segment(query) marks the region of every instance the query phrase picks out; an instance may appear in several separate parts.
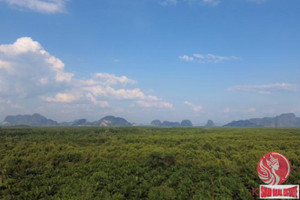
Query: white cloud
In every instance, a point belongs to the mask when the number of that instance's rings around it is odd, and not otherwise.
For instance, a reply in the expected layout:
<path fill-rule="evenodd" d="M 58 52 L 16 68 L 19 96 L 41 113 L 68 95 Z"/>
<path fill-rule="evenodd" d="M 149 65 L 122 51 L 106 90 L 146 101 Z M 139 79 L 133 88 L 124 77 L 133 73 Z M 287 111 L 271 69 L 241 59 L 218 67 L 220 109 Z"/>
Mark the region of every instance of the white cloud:
<path fill-rule="evenodd" d="M 90 93 L 89 92 L 86 96 L 93 104 L 103 108 L 109 107 L 109 103 L 106 101 L 101 101 L 97 100 L 95 96 L 94 96 Z"/>
<path fill-rule="evenodd" d="M 42 100 L 50 102 L 66 103 L 70 103 L 80 99 L 81 95 L 77 93 L 78 94 L 74 93 L 57 93 L 55 97 L 53 98 L 49 97 L 45 97 L 41 96 Z"/>
<path fill-rule="evenodd" d="M 108 95 L 110 95 L 115 98 L 120 99 L 143 99 L 145 98 L 145 94 L 138 88 L 132 89 L 115 89 L 111 87 L 106 87 L 105 89 Z"/>
<path fill-rule="evenodd" d="M 44 13 L 50 14 L 59 13 L 65 12 L 65 6 L 68 0 L 0 0 L 0 1 L 8 3 L 10 6 L 18 8 L 23 8 L 39 12 Z"/>
<path fill-rule="evenodd" d="M 144 100 L 140 100 L 136 101 L 136 104 L 141 107 L 150 108 L 159 108 L 172 109 L 173 107 L 173 105 L 171 103 L 164 101 L 161 99 L 155 96 L 148 95 Z"/>
<path fill-rule="evenodd" d="M 201 54 L 194 54 L 193 56 L 197 59 L 205 59 L 205 56 Z M 193 57 L 192 56 L 192 58 L 193 58 Z"/>
<path fill-rule="evenodd" d="M 215 64 L 220 63 L 226 61 L 240 60 L 239 59 L 239 58 L 235 56 L 220 56 L 212 54 L 200 54 L 196 53 L 198 54 L 194 54 L 191 56 L 186 55 L 182 56 L 179 56 L 180 59 L 185 61 L 188 62 L 192 62 L 194 61 L 198 63 L 204 64 L 208 63 Z"/>
<path fill-rule="evenodd" d="M 94 76 L 95 79 L 99 79 L 99 81 L 104 82 L 104 85 L 115 85 L 120 84 L 125 85 L 130 84 L 134 84 L 137 82 L 135 81 L 130 79 L 125 76 L 118 77 L 113 74 L 101 73 L 96 73 Z"/>
<path fill-rule="evenodd" d="M 65 71 L 65 64 L 59 59 L 49 53 L 37 42 L 28 37 L 18 39 L 15 43 L 7 45 L 0 45 L 0 96 L 5 100 L 15 100 L 21 102 L 25 99 L 39 99 L 42 103 L 48 102 L 54 104 L 88 104 L 103 108 L 110 107 L 108 100 L 119 101 L 123 100 L 136 102 L 138 105 L 148 107 L 172 108 L 171 104 L 157 97 L 146 95 L 140 88 L 129 88 L 128 85 L 136 84 L 136 81 L 124 76 L 118 76 L 113 74 L 103 73 L 96 73 L 89 79 L 81 79 L 75 78 L 74 74 Z"/>
<path fill-rule="evenodd" d="M 205 59 L 203 60 L 204 62 L 213 63 L 217 63 L 225 61 L 238 60 L 239 58 L 235 56 L 220 56 L 212 54 L 207 54 L 206 57 L 206 61 Z"/>
<path fill-rule="evenodd" d="M 193 110 L 196 112 L 199 112 L 204 108 L 200 105 L 195 105 L 192 103 L 188 101 L 185 101 L 184 104 L 188 106 Z"/>
<path fill-rule="evenodd" d="M 8 62 L 3 60 L 0 60 L 0 70 L 3 69 L 9 71 L 11 68 L 11 63 Z"/>
<path fill-rule="evenodd" d="M 186 55 L 182 55 L 184 56 L 179 56 L 179 60 L 180 59 L 184 61 L 189 62 L 194 61 L 194 58 Z"/>
<path fill-rule="evenodd" d="M 108 86 L 104 86 L 100 84 L 102 83 L 96 84 L 91 86 L 91 85 L 85 86 L 87 85 L 83 82 L 82 81 L 80 86 L 79 84 L 78 90 L 85 91 L 86 91 L 94 95 L 95 96 L 100 96 L 109 98 L 120 99 L 143 99 L 145 98 L 145 94 L 138 88 L 130 89 L 116 89 L 112 87 Z"/>
<path fill-rule="evenodd" d="M 9 70 L 0 70 L 0 94 L 8 96 L 12 96 L 15 98 L 24 98 L 39 94 L 43 94 L 47 91 L 55 90 L 60 87 L 62 87 L 66 84 L 71 82 L 74 74 L 65 72 L 63 62 L 50 54 L 37 42 L 28 37 L 22 37 L 12 44 L 6 45 L 0 45 L 0 54 L 1 66 Z"/>
<path fill-rule="evenodd" d="M 53 56 L 48 56 L 50 57 L 46 59 L 46 62 L 53 66 L 55 69 L 59 70 L 64 68 L 64 63 L 59 59 Z M 44 51 L 42 51 L 42 54 L 46 55 L 48 54 Z"/>
<path fill-rule="evenodd" d="M 251 92 L 261 94 L 270 94 L 274 92 L 283 91 L 297 91 L 297 85 L 288 83 L 275 83 L 275 84 L 257 85 L 243 85 L 233 86 L 233 87 L 226 89 L 229 91 L 236 91 L 247 92 Z"/>
<path fill-rule="evenodd" d="M 42 47 L 41 46 L 38 42 L 34 41 L 29 37 L 24 37 L 17 39 L 13 44 L 7 45 L 0 45 L 0 52 L 1 52 L 8 56 L 13 56 L 30 52 L 36 53 L 37 52 L 42 51 Z M 47 53 L 45 52 L 43 51 L 43 53 Z"/>

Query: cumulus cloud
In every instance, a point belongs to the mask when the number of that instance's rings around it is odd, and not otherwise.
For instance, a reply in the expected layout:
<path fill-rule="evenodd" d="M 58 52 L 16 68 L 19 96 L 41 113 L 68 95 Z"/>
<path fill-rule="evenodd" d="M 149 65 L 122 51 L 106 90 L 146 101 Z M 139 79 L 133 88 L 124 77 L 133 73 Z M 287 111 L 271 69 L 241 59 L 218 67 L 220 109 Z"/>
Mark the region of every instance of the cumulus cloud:
<path fill-rule="evenodd" d="M 109 107 L 109 103 L 106 101 L 101 101 L 97 100 L 95 96 L 94 96 L 90 93 L 89 93 L 85 96 L 95 105 L 103 108 L 108 107 Z"/>
<path fill-rule="evenodd" d="M 96 81 L 92 79 L 86 81 L 82 80 L 81 80 L 79 84 L 75 84 L 75 88 L 77 88 L 77 90 L 85 91 L 94 95 L 95 96 L 101 96 L 106 98 L 123 99 L 143 99 L 145 98 L 145 94 L 138 88 L 128 89 L 124 88 L 118 89 L 112 87 L 108 85 L 103 85 L 103 82 Z"/>
<path fill-rule="evenodd" d="M 155 96 L 149 95 L 144 98 L 145 99 L 139 100 L 137 101 L 136 104 L 141 107 L 150 108 L 164 108 L 171 109 L 173 108 L 173 104 L 172 104 L 168 102 L 164 101 L 161 99 Z"/>
<path fill-rule="evenodd" d="M 24 37 L 17 39 L 13 44 L 7 45 L 0 45 L 0 51 L 6 55 L 9 56 L 13 56 L 30 52 L 34 52 L 47 53 L 45 52 L 41 52 L 42 50 L 42 49 L 41 45 L 37 42 L 28 37 Z"/>
<path fill-rule="evenodd" d="M 9 6 L 18 8 L 31 10 L 43 13 L 51 14 L 64 12 L 65 10 L 65 6 L 68 1 L 69 0 L 0 0 L 0 2 L 4 2 L 8 4 L 9 4 Z"/>
<path fill-rule="evenodd" d="M 200 112 L 202 110 L 202 106 L 200 105 L 196 105 L 188 101 L 185 101 L 184 104 L 190 107 L 193 111 L 198 112 Z"/>
<path fill-rule="evenodd" d="M 212 54 L 194 54 L 191 56 L 186 55 L 180 56 L 179 55 L 179 59 L 184 61 L 187 62 L 196 62 L 202 64 L 210 63 L 211 64 L 215 64 L 220 63 L 226 61 L 240 60 L 239 59 L 239 58 L 235 56 L 220 56 Z"/>
<path fill-rule="evenodd" d="M 113 74 L 101 73 L 96 73 L 94 76 L 94 78 L 98 79 L 106 85 L 113 85 L 122 84 L 122 85 L 133 84 L 137 82 L 135 81 L 130 79 L 125 76 L 118 77 Z"/>
<path fill-rule="evenodd" d="M 57 93 L 54 98 L 48 97 L 44 97 L 42 96 L 41 98 L 46 101 L 50 102 L 54 102 L 67 103 L 73 102 L 77 100 L 81 97 L 81 95 L 77 93 L 78 94 L 68 93 Z"/>
<path fill-rule="evenodd" d="M 51 55 L 37 42 L 28 37 L 18 38 L 13 44 L 5 45 L 0 45 L 0 58 L 1 62 L 0 73 L 0 94 L 4 96 L 11 96 L 15 98 L 25 98 L 44 93 L 47 91 L 51 91 L 71 82 L 74 74 L 65 72 L 64 65 L 61 60 Z"/>
<path fill-rule="evenodd" d="M 103 73 L 95 73 L 88 79 L 77 79 L 73 73 L 66 72 L 64 63 L 58 58 L 52 55 L 48 52 L 37 42 L 28 37 L 18 38 L 13 44 L 4 45 L 0 45 L 0 93 L 1 101 L 31 99 L 38 99 L 45 103 L 62 104 L 80 104 L 82 105 L 87 104 L 103 108 L 110 107 L 109 101 L 123 101 L 121 100 L 133 101 L 138 105 L 146 107 L 171 109 L 173 105 L 155 96 L 150 96 L 146 94 L 139 88 L 134 87 L 130 87 L 138 82 L 125 76 L 118 76 L 113 74 Z"/>
<path fill-rule="evenodd" d="M 297 91 L 297 85 L 288 83 L 277 83 L 273 84 L 257 85 L 242 85 L 234 86 L 226 90 L 230 91 L 247 92 L 251 92 L 261 94 L 270 94 L 274 92 L 283 91 Z"/>
<path fill-rule="evenodd" d="M 3 60 L 0 60 L 0 69 L 3 69 L 9 71 L 11 68 L 11 64 L 10 63 Z"/>

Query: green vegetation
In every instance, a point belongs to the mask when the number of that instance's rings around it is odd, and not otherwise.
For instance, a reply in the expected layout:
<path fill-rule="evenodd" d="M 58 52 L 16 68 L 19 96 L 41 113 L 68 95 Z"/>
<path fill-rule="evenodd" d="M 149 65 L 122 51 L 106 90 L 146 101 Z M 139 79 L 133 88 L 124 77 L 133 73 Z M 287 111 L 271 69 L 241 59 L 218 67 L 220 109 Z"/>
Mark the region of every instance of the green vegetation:
<path fill-rule="evenodd" d="M 116 128 L 82 127 L 56 128 L 10 128 L 0 128 L 0 199 L 83 199 L 151 199 L 155 200 L 164 199 L 254 199 L 258 198 L 252 196 L 252 188 L 257 188 L 262 183 L 257 176 L 256 167 L 261 156 L 271 151 L 278 151 L 287 156 L 291 163 L 291 175 L 285 184 L 300 184 L 300 129 L 261 129 L 257 128 L 241 129 L 217 128 L 208 129 L 198 128 L 140 128 L 136 127 Z"/>

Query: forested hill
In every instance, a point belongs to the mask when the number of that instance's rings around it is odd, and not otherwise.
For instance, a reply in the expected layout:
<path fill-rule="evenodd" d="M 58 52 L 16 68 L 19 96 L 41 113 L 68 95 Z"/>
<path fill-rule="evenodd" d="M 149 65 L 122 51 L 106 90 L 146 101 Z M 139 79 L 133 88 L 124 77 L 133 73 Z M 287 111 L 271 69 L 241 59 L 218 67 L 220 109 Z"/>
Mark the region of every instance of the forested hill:
<path fill-rule="evenodd" d="M 151 122 L 151 126 L 166 127 L 192 127 L 193 125 L 191 121 L 189 120 L 182 120 L 181 123 L 177 122 L 164 121 L 162 122 L 159 120 L 154 120 Z"/>
<path fill-rule="evenodd" d="M 21 115 L 11 116 L 7 116 L 2 123 L 2 125 L 7 126 L 56 126 L 60 125 L 55 121 L 47 118 L 39 114 L 36 113 L 32 115 Z"/>

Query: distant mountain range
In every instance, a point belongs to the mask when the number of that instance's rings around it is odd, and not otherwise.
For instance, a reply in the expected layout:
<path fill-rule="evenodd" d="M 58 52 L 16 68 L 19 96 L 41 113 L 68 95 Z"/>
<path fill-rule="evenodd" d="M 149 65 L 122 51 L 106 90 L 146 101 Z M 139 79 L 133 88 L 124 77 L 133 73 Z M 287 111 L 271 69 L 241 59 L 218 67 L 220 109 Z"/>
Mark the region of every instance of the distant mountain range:
<path fill-rule="evenodd" d="M 300 117 L 296 117 L 294 113 L 285 113 L 287 114 L 282 114 L 278 116 L 274 117 L 257 118 L 253 118 L 248 120 L 244 120 L 234 121 L 225 125 L 224 127 L 300 127 Z"/>
<path fill-rule="evenodd" d="M 123 118 L 111 116 L 107 116 L 97 121 L 93 122 L 89 122 L 85 119 L 79 119 L 72 122 L 65 122 L 59 123 L 53 120 L 47 118 L 39 114 L 34 114 L 32 115 L 25 115 L 7 116 L 2 123 L 3 126 L 131 126 L 133 125 Z"/>
<path fill-rule="evenodd" d="M 78 119 L 71 122 L 65 122 L 59 123 L 51 119 L 49 119 L 39 114 L 36 113 L 32 115 L 23 115 L 7 116 L 2 123 L 3 126 L 131 126 L 135 125 L 131 123 L 125 119 L 120 117 L 108 116 L 104 117 L 97 121 L 89 122 L 85 119 Z M 223 126 L 225 127 L 300 127 L 300 117 L 296 117 L 294 113 L 287 113 L 274 117 L 254 118 L 246 120 L 233 121 Z M 151 126 L 164 127 L 192 127 L 193 125 L 190 120 L 182 120 L 181 123 L 177 122 L 164 121 L 162 122 L 159 120 L 154 120 L 151 122 Z M 208 120 L 205 127 L 214 127 L 215 125 L 212 120 Z"/>
<path fill-rule="evenodd" d="M 182 122 L 181 123 L 177 122 L 173 122 L 165 121 L 161 122 L 160 120 L 154 120 L 151 122 L 151 126 L 166 127 L 192 127 L 193 125 L 191 121 L 189 120 L 182 120 Z"/>

